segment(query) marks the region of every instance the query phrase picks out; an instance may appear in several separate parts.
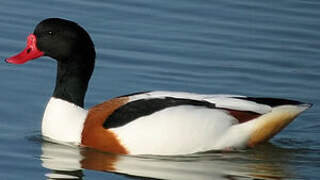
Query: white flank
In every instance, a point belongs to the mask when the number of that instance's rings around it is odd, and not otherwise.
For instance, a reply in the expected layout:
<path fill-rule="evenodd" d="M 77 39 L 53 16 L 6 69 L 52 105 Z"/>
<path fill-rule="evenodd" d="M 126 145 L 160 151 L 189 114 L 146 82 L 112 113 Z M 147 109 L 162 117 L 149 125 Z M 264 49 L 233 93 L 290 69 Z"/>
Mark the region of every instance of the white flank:
<path fill-rule="evenodd" d="M 150 115 L 141 117 L 133 121 L 122 127 L 110 129 L 116 134 L 125 147 L 129 150 L 130 154 L 158 154 L 165 155 L 186 154 L 215 149 L 215 145 L 217 141 L 233 124 L 237 123 L 236 119 L 221 110 L 212 109 L 196 106 L 182 105 L 179 106 L 168 108 Z"/>
<path fill-rule="evenodd" d="M 42 124 L 42 135 L 51 140 L 62 142 L 70 143 L 78 145 L 81 141 L 81 133 L 83 129 L 83 125 L 88 112 L 84 109 L 69 102 L 59 99 L 52 97 L 48 103 L 43 117 Z"/>

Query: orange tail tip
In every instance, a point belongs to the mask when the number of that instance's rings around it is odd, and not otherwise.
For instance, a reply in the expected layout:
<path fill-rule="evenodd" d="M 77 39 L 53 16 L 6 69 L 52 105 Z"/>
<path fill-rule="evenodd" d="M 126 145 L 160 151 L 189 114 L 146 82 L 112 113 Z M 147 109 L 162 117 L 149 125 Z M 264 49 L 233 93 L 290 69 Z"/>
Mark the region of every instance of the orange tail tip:
<path fill-rule="evenodd" d="M 254 147 L 256 145 L 260 143 L 265 142 L 281 131 L 284 128 L 298 116 L 298 115 L 312 106 L 312 104 L 306 103 L 301 103 L 303 104 L 295 105 L 286 105 L 280 106 L 273 108 L 271 112 L 263 115 L 256 119 L 254 124 L 253 127 L 253 131 L 248 142 L 248 146 L 250 147 Z"/>

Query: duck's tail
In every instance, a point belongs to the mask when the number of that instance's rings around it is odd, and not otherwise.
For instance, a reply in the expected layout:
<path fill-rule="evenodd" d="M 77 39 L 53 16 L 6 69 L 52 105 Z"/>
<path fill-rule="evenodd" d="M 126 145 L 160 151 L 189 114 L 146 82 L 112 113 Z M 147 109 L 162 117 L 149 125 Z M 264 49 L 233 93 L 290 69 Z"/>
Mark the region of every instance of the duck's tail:
<path fill-rule="evenodd" d="M 312 106 L 312 104 L 306 103 L 294 103 L 292 104 L 285 104 L 272 107 L 272 108 L 271 112 L 269 112 L 258 117 L 252 121 L 247 123 L 252 123 L 252 132 L 248 141 L 248 145 L 249 147 L 253 147 L 258 144 L 262 142 L 264 142 L 270 139 L 284 128 L 291 122 L 300 114 Z"/>

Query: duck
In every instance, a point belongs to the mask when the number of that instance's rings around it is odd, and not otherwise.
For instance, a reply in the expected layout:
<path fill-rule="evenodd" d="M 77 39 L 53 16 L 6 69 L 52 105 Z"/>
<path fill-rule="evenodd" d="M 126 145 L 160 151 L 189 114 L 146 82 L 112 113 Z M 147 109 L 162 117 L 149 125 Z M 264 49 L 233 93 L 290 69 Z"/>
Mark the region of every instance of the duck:
<path fill-rule="evenodd" d="M 187 92 L 161 91 L 146 91 L 116 97 L 102 102 L 88 109 L 84 109 L 84 100 L 90 78 L 94 70 L 96 55 L 94 44 L 88 32 L 77 23 L 66 19 L 56 18 L 47 18 L 38 23 L 33 32 L 28 36 L 25 50 L 4 60 L 8 63 L 15 64 L 23 64 L 31 60 L 46 56 L 57 61 L 57 73 L 54 91 L 46 106 L 42 119 L 41 132 L 43 138 L 56 143 L 69 144 L 111 153 L 133 155 L 149 154 L 158 155 L 180 155 L 211 151 L 219 151 L 252 148 L 267 141 L 282 130 L 300 114 L 312 106 L 312 104 L 289 99 L 245 96 L 241 95 L 215 94 L 202 94 Z"/>

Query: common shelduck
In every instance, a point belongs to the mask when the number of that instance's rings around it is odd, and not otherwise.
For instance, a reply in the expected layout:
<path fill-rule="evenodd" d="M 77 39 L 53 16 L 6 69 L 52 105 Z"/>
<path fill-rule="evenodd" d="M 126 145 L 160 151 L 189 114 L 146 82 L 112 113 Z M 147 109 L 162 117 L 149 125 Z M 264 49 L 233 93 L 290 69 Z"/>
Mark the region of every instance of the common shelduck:
<path fill-rule="evenodd" d="M 280 131 L 302 112 L 309 108 L 311 104 L 286 99 L 249 97 L 237 95 L 223 95 L 201 94 L 182 92 L 156 91 L 142 92 L 121 96 L 108 100 L 89 109 L 84 109 L 84 99 L 89 81 L 95 65 L 95 50 L 94 45 L 88 33 L 75 22 L 58 18 L 50 18 L 42 21 L 37 25 L 33 33 L 28 36 L 26 48 L 19 54 L 6 59 L 7 63 L 20 64 L 44 56 L 49 56 L 57 61 L 57 75 L 55 88 L 53 94 L 46 107 L 42 122 L 42 134 L 45 138 L 56 142 L 67 143 L 93 148 L 103 151 L 124 154 L 145 154 L 172 155 L 185 154 L 215 150 L 237 149 L 254 146 L 268 140 Z"/>

